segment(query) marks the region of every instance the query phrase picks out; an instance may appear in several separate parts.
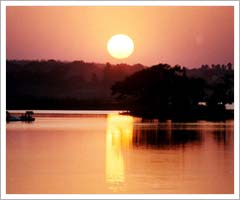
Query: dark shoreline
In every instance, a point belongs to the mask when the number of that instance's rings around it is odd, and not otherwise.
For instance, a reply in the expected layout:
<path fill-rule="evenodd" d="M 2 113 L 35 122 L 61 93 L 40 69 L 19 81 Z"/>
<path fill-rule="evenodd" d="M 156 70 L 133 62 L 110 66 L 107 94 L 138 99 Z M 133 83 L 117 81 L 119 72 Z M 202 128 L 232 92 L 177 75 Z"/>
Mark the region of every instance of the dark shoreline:
<path fill-rule="evenodd" d="M 35 107 L 10 108 L 6 110 L 47 110 L 52 111 L 50 110 L 79 111 L 88 110 L 90 111 L 97 110 L 101 111 L 106 110 L 112 111 L 117 110 L 121 111 L 122 110 L 129 110 L 126 112 L 119 113 L 122 115 L 130 115 L 134 117 L 139 117 L 145 119 L 159 119 L 157 120 L 162 121 L 171 120 L 177 122 L 193 122 L 201 120 L 214 121 L 220 121 L 233 120 L 234 118 L 234 110 L 206 110 L 208 109 L 202 110 L 198 110 L 182 112 L 170 111 L 169 112 L 165 111 L 159 114 L 158 112 L 151 111 L 147 111 L 133 110 L 121 107 L 87 107 L 83 108 L 78 107 L 69 109 L 68 107 L 53 107 L 49 108 L 47 106 L 43 108 Z"/>
<path fill-rule="evenodd" d="M 214 121 L 219 121 L 234 120 L 234 111 L 232 110 L 227 110 L 227 111 L 216 113 L 218 114 L 214 114 L 210 112 L 194 113 L 193 112 L 179 113 L 172 114 L 158 115 L 155 113 L 144 113 L 132 112 L 124 113 L 122 114 L 127 114 L 131 115 L 135 117 L 140 117 L 146 119 L 159 119 L 157 120 L 162 121 L 171 120 L 177 122 L 193 122 L 201 120 Z"/>

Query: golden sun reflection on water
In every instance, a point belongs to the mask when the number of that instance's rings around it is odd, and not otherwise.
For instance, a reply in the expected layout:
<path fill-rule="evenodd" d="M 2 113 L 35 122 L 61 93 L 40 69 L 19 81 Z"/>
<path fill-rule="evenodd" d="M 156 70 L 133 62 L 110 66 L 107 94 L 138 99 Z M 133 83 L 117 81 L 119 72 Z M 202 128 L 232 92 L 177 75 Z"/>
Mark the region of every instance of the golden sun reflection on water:
<path fill-rule="evenodd" d="M 132 146 L 133 128 L 133 117 L 124 115 L 113 114 L 109 114 L 107 118 L 106 142 L 106 162 L 105 175 L 106 181 L 109 185 L 109 189 L 115 191 L 116 191 L 120 190 L 119 186 L 125 181 L 124 162 L 123 154 L 123 150 L 129 148 L 131 144 Z"/>
<path fill-rule="evenodd" d="M 234 192 L 234 127 L 233 120 L 224 122 L 212 122 L 204 121 L 179 123 L 171 121 L 161 122 L 120 115 L 91 115 L 67 116 L 40 115 L 34 123 L 28 124 L 19 122 L 7 124 L 6 139 L 6 189 L 8 194 L 214 194 L 230 194 Z"/>

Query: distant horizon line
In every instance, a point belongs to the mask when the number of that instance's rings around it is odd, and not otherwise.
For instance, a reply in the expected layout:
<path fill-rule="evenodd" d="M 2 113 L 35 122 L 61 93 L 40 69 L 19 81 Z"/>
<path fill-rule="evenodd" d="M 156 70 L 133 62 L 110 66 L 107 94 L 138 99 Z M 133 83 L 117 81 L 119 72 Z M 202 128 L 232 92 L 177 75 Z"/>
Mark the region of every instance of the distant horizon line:
<path fill-rule="evenodd" d="M 209 64 L 205 63 L 198 66 L 187 66 L 179 64 L 175 64 L 173 65 L 166 62 L 159 62 L 155 64 L 147 65 L 140 63 L 131 64 L 123 62 L 116 63 L 116 64 L 109 62 L 101 62 L 87 61 L 80 59 L 67 60 L 53 59 L 6 59 L 6 62 L 13 61 L 18 62 L 22 61 L 29 62 L 47 62 L 51 61 L 58 62 L 67 63 L 80 62 L 94 64 L 98 64 L 105 65 L 108 63 L 112 65 L 128 65 L 132 66 L 137 65 L 141 65 L 145 67 L 150 67 L 155 66 L 161 64 L 167 64 L 173 67 L 178 65 L 179 66 L 187 68 L 192 68 L 190 69 L 196 68 L 200 68 L 204 65 L 208 65 L 210 67 L 213 65 L 228 65 L 229 63 L 233 65 L 232 69 L 234 69 L 234 63 L 230 62 L 231 61 L 224 63 L 211 63 Z"/>

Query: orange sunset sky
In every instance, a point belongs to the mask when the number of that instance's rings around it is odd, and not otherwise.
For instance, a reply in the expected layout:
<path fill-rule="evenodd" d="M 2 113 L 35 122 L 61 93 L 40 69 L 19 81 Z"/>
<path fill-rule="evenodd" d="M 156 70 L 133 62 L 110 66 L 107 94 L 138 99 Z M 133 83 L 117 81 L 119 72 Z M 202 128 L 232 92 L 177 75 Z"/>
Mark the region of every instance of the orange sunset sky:
<path fill-rule="evenodd" d="M 234 7 L 217 7 L 213 6 L 205 7 L 185 7 L 181 6 L 169 7 L 164 6 L 146 7 L 85 7 L 81 6 L 77 7 L 26 7 L 22 6 L 20 7 L 7 7 L 7 59 L 49 59 L 66 60 L 70 61 L 75 60 L 83 60 L 87 62 L 114 63 L 126 63 L 130 64 L 141 63 L 145 65 L 149 65 L 157 64 L 161 62 L 168 63 L 172 65 L 179 64 L 188 67 L 198 67 L 202 64 L 226 64 L 233 61 L 234 45 Z M 119 33 L 126 34 L 134 40 L 135 50 L 131 56 L 123 60 L 119 60 L 110 56 L 107 50 L 107 42 L 111 36 Z"/>

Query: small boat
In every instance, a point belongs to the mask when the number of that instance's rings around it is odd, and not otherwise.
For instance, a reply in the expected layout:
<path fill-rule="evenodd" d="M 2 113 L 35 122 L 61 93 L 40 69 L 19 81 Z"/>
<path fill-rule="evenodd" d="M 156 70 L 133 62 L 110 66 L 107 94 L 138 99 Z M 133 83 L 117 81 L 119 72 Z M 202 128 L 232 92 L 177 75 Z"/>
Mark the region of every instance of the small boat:
<path fill-rule="evenodd" d="M 26 111 L 24 115 L 23 113 L 20 117 L 16 116 L 12 116 L 7 110 L 6 114 L 6 118 L 7 122 L 16 121 L 21 121 L 30 122 L 35 121 L 35 118 L 31 116 L 35 113 L 32 111 Z"/>

